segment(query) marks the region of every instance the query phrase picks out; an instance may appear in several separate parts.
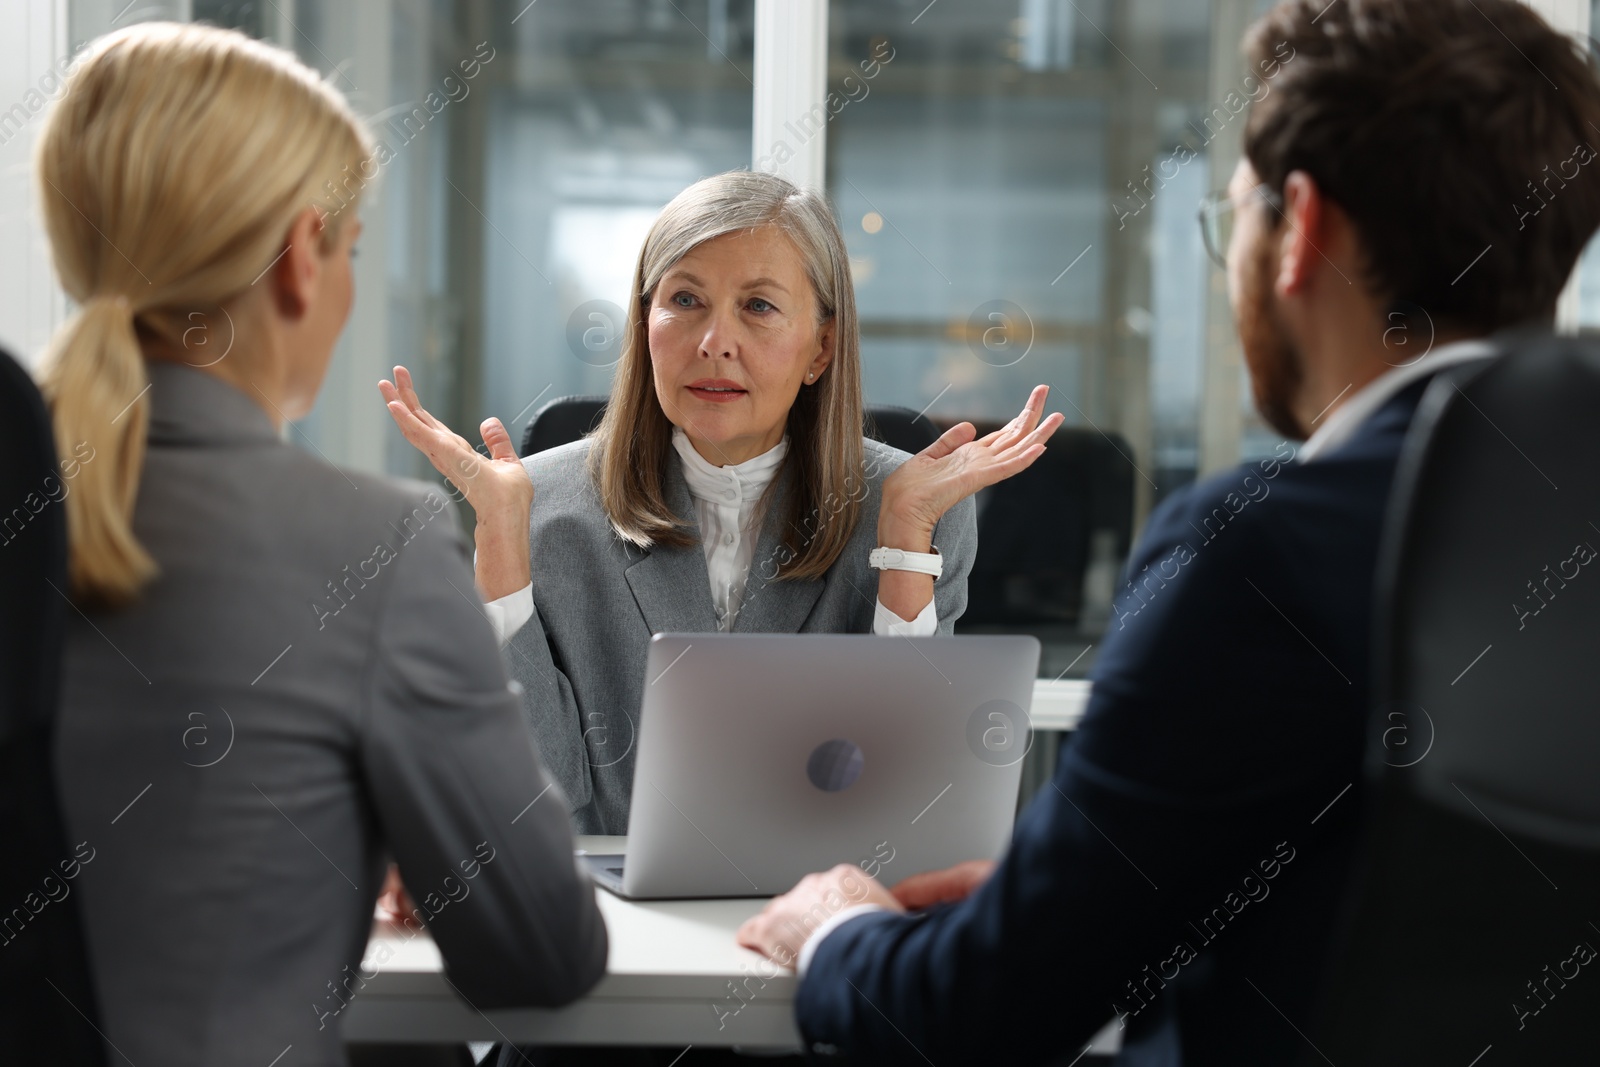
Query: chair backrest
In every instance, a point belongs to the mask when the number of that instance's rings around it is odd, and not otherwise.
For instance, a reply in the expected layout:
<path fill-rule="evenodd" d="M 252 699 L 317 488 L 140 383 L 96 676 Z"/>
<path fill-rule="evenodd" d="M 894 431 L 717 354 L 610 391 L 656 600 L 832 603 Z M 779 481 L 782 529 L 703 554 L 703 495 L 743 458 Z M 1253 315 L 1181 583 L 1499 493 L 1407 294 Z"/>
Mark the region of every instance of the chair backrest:
<path fill-rule="evenodd" d="M 535 411 L 523 434 L 519 455 L 525 457 L 578 440 L 598 426 L 599 420 L 605 409 L 607 398 L 599 395 L 558 397 L 547 402 Z"/>
<path fill-rule="evenodd" d="M 1046 451 L 1030 468 L 986 490 L 978 498 L 978 553 L 968 582 L 969 604 L 957 627 L 1056 623 L 1077 624 L 1085 614 L 1085 577 L 1093 560 L 1105 568 L 1110 583 L 1128 553 L 1132 534 L 1134 470 L 1126 443 L 1090 429 L 1062 428 L 1051 437 Z M 978 424 L 980 436 L 1001 424 Z M 1110 610 L 1108 598 L 1099 610 Z"/>
<path fill-rule="evenodd" d="M 77 896 L 62 864 L 73 860 L 56 797 L 52 744 L 65 628 L 70 607 L 67 601 L 65 497 L 72 487 L 58 467 L 49 417 L 33 381 L 11 356 L 0 349 L 0 910 L 0 978 L 0 1036 L 15 1061 L 102 1065 L 104 1051 L 91 1023 L 96 1013 L 78 921 Z"/>
<path fill-rule="evenodd" d="M 890 405 L 868 406 L 864 414 L 864 435 L 911 454 L 916 454 L 932 444 L 940 435 L 938 428 L 925 416 L 905 407 Z"/>
<path fill-rule="evenodd" d="M 1480 374 L 1440 374 L 1423 398 L 1398 470 L 1380 570 L 1373 723 L 1363 850 L 1352 881 L 1346 926 L 1329 977 L 1309 1063 L 1418 1064 L 1571 1063 L 1594 1060 L 1600 1016 L 1600 737 L 1600 350 L 1575 340 L 1524 338 Z"/>
<path fill-rule="evenodd" d="M 605 396 L 568 396 L 554 399 L 546 403 L 535 412 L 524 432 L 519 454 L 524 457 L 577 440 L 595 428 L 604 412 L 607 400 Z M 930 421 L 907 408 L 886 405 L 869 407 L 864 413 L 864 434 L 907 452 L 917 453 L 937 439 L 939 433 Z"/>
<path fill-rule="evenodd" d="M 1093 430 L 1061 429 L 1052 437 L 1049 448 L 1031 468 L 979 495 L 979 550 L 969 582 L 969 603 L 960 625 L 1025 625 L 1033 623 L 1076 623 L 1084 612 L 1084 580 L 1091 562 L 1100 556 L 1111 577 L 1129 550 L 1132 531 L 1134 470 L 1126 443 Z M 536 410 L 523 435 L 519 454 L 525 457 L 581 438 L 597 426 L 607 404 L 605 396 L 569 396 L 552 399 Z M 881 405 L 865 409 L 863 434 L 909 453 L 918 453 L 936 440 L 940 431 L 924 416 L 904 407 Z M 1000 423 L 978 425 L 980 434 L 999 427 Z"/>

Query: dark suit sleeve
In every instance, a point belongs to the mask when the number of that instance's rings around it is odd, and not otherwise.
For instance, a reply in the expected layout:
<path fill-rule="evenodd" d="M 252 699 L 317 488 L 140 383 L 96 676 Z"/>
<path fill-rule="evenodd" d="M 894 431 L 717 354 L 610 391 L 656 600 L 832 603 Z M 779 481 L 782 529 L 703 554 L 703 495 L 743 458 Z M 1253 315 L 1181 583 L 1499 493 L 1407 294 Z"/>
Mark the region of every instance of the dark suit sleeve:
<path fill-rule="evenodd" d="M 974 563 L 977 547 L 976 506 L 974 497 L 968 496 L 949 509 L 934 528 L 933 543 L 943 558 L 942 573 L 935 583 L 934 599 L 938 622 L 938 633 L 945 635 L 953 634 L 956 622 L 965 611 L 968 600 L 967 582 Z"/>
<path fill-rule="evenodd" d="M 1305 823 L 1335 790 L 1316 729 L 1282 728 L 1341 679 L 1267 601 L 1268 596 L 1291 618 L 1309 615 L 1283 577 L 1288 561 L 1260 513 L 1239 515 L 1211 541 L 1193 520 L 1211 513 L 1221 494 L 1180 494 L 1157 511 L 1131 565 L 1097 664 L 1092 700 L 1084 721 L 1064 749 L 1056 774 L 1019 818 L 1010 849 L 990 881 L 965 902 L 917 917 L 867 916 L 843 925 L 818 946 L 796 997 L 797 1020 L 809 1050 L 871 1063 L 1030 1063 L 1079 1049 L 1108 1021 L 1138 1014 L 1152 973 L 1173 973 L 1205 945 L 1190 921 L 1241 902 L 1241 879 L 1271 868 L 1287 879 Z M 1309 636 L 1332 649 L 1338 645 L 1305 623 Z"/>
<path fill-rule="evenodd" d="M 408 889 L 444 956 L 450 980 L 477 1007 L 563 1004 L 586 992 L 604 973 L 608 943 L 591 884 L 576 867 L 565 799 L 540 765 L 488 621 L 460 591 L 472 589 L 470 554 L 451 513 L 432 523 L 385 565 L 396 569 L 384 602 L 365 687 L 364 763 L 380 822 Z"/>

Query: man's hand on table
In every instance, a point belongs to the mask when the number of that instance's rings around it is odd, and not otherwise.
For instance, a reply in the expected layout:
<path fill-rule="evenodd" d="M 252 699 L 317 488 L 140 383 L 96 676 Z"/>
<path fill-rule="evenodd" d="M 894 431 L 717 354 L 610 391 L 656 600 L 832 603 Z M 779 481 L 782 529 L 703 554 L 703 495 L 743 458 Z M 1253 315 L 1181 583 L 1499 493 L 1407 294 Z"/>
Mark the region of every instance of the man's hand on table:
<path fill-rule="evenodd" d="M 887 889 L 854 865 L 840 864 L 825 872 L 808 875 L 786 894 L 776 897 L 758 914 L 745 922 L 736 933 L 737 943 L 760 953 L 784 967 L 794 967 L 802 947 L 813 932 L 830 918 L 848 908 L 864 905 L 875 905 L 898 913 L 906 909 Z"/>
<path fill-rule="evenodd" d="M 736 936 L 739 943 L 786 967 L 794 967 L 807 940 L 825 921 L 847 909 L 862 905 L 875 905 L 896 913 L 964 900 L 990 877 L 996 865 L 994 861 L 968 861 L 943 870 L 926 872 L 908 877 L 890 891 L 855 866 L 843 863 L 824 873 L 808 875 L 789 892 L 773 899 L 762 911 L 741 926 Z"/>
<path fill-rule="evenodd" d="M 995 860 L 966 861 L 943 870 L 920 873 L 906 878 L 896 885 L 892 891 L 895 898 L 907 909 L 919 910 L 946 903 L 954 903 L 964 900 L 990 877 L 996 866 Z"/>

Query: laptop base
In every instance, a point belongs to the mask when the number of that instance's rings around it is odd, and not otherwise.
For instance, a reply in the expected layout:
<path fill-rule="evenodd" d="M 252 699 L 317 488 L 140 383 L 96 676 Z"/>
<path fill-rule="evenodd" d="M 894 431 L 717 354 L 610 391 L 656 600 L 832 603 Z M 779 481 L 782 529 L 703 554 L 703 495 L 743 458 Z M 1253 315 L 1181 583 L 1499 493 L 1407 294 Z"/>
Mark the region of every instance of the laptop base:
<path fill-rule="evenodd" d="M 618 896 L 627 899 L 627 895 L 623 890 L 623 867 L 625 858 L 624 854 L 606 854 L 578 853 L 577 859 L 594 882 Z"/>

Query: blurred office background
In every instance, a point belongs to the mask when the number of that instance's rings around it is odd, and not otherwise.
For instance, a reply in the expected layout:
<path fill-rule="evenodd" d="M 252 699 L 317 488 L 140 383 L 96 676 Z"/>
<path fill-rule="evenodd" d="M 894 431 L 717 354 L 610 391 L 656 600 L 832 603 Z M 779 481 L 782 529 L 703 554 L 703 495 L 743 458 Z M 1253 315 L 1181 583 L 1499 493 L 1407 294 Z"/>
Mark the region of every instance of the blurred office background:
<path fill-rule="evenodd" d="M 935 422 L 1006 419 L 1041 381 L 1115 483 L 1112 520 L 1090 520 L 1067 568 L 1030 594 L 1026 574 L 995 578 L 1023 608 L 990 610 L 970 628 L 1034 630 L 1047 640 L 1043 676 L 1085 672 L 1129 538 L 1155 503 L 1179 486 L 1280 446 L 1253 413 L 1221 274 L 1206 257 L 1195 215 L 1202 196 L 1225 185 L 1238 157 L 1243 98 L 1271 87 L 1246 75 L 1237 42 L 1267 0 L 831 0 L 822 21 L 770 44 L 780 61 L 825 55 L 826 87 L 842 101 L 820 130 L 758 90 L 755 0 L 43 0 L 21 4 L 22 39 L 0 45 L 15 60 L 3 108 L 89 39 L 132 21 L 176 17 L 232 26 L 291 48 L 343 89 L 392 152 L 364 203 L 356 307 L 317 410 L 292 436 L 338 464 L 436 478 L 393 428 L 373 384 L 399 362 L 413 369 L 425 402 L 464 434 L 493 413 L 518 437 L 537 405 L 558 395 L 606 392 L 618 350 L 616 327 L 641 239 L 662 205 L 696 179 L 823 139 L 823 180 L 848 240 L 860 306 L 867 401 L 925 412 Z M 62 309 L 27 197 L 6 196 L 0 234 L 17 240 L 0 269 L 24 291 L 4 292 L 6 341 L 35 361 Z M 0 163 L 9 190 L 26 188 L 26 148 L 37 117 L 0 112 Z M 1568 327 L 1600 322 L 1600 260 L 1573 284 L 1562 314 Z M 1588 34 L 1589 0 L 1545 0 L 1537 5 L 1571 32 Z M 1035 541 L 1059 534 L 1042 518 Z"/>

